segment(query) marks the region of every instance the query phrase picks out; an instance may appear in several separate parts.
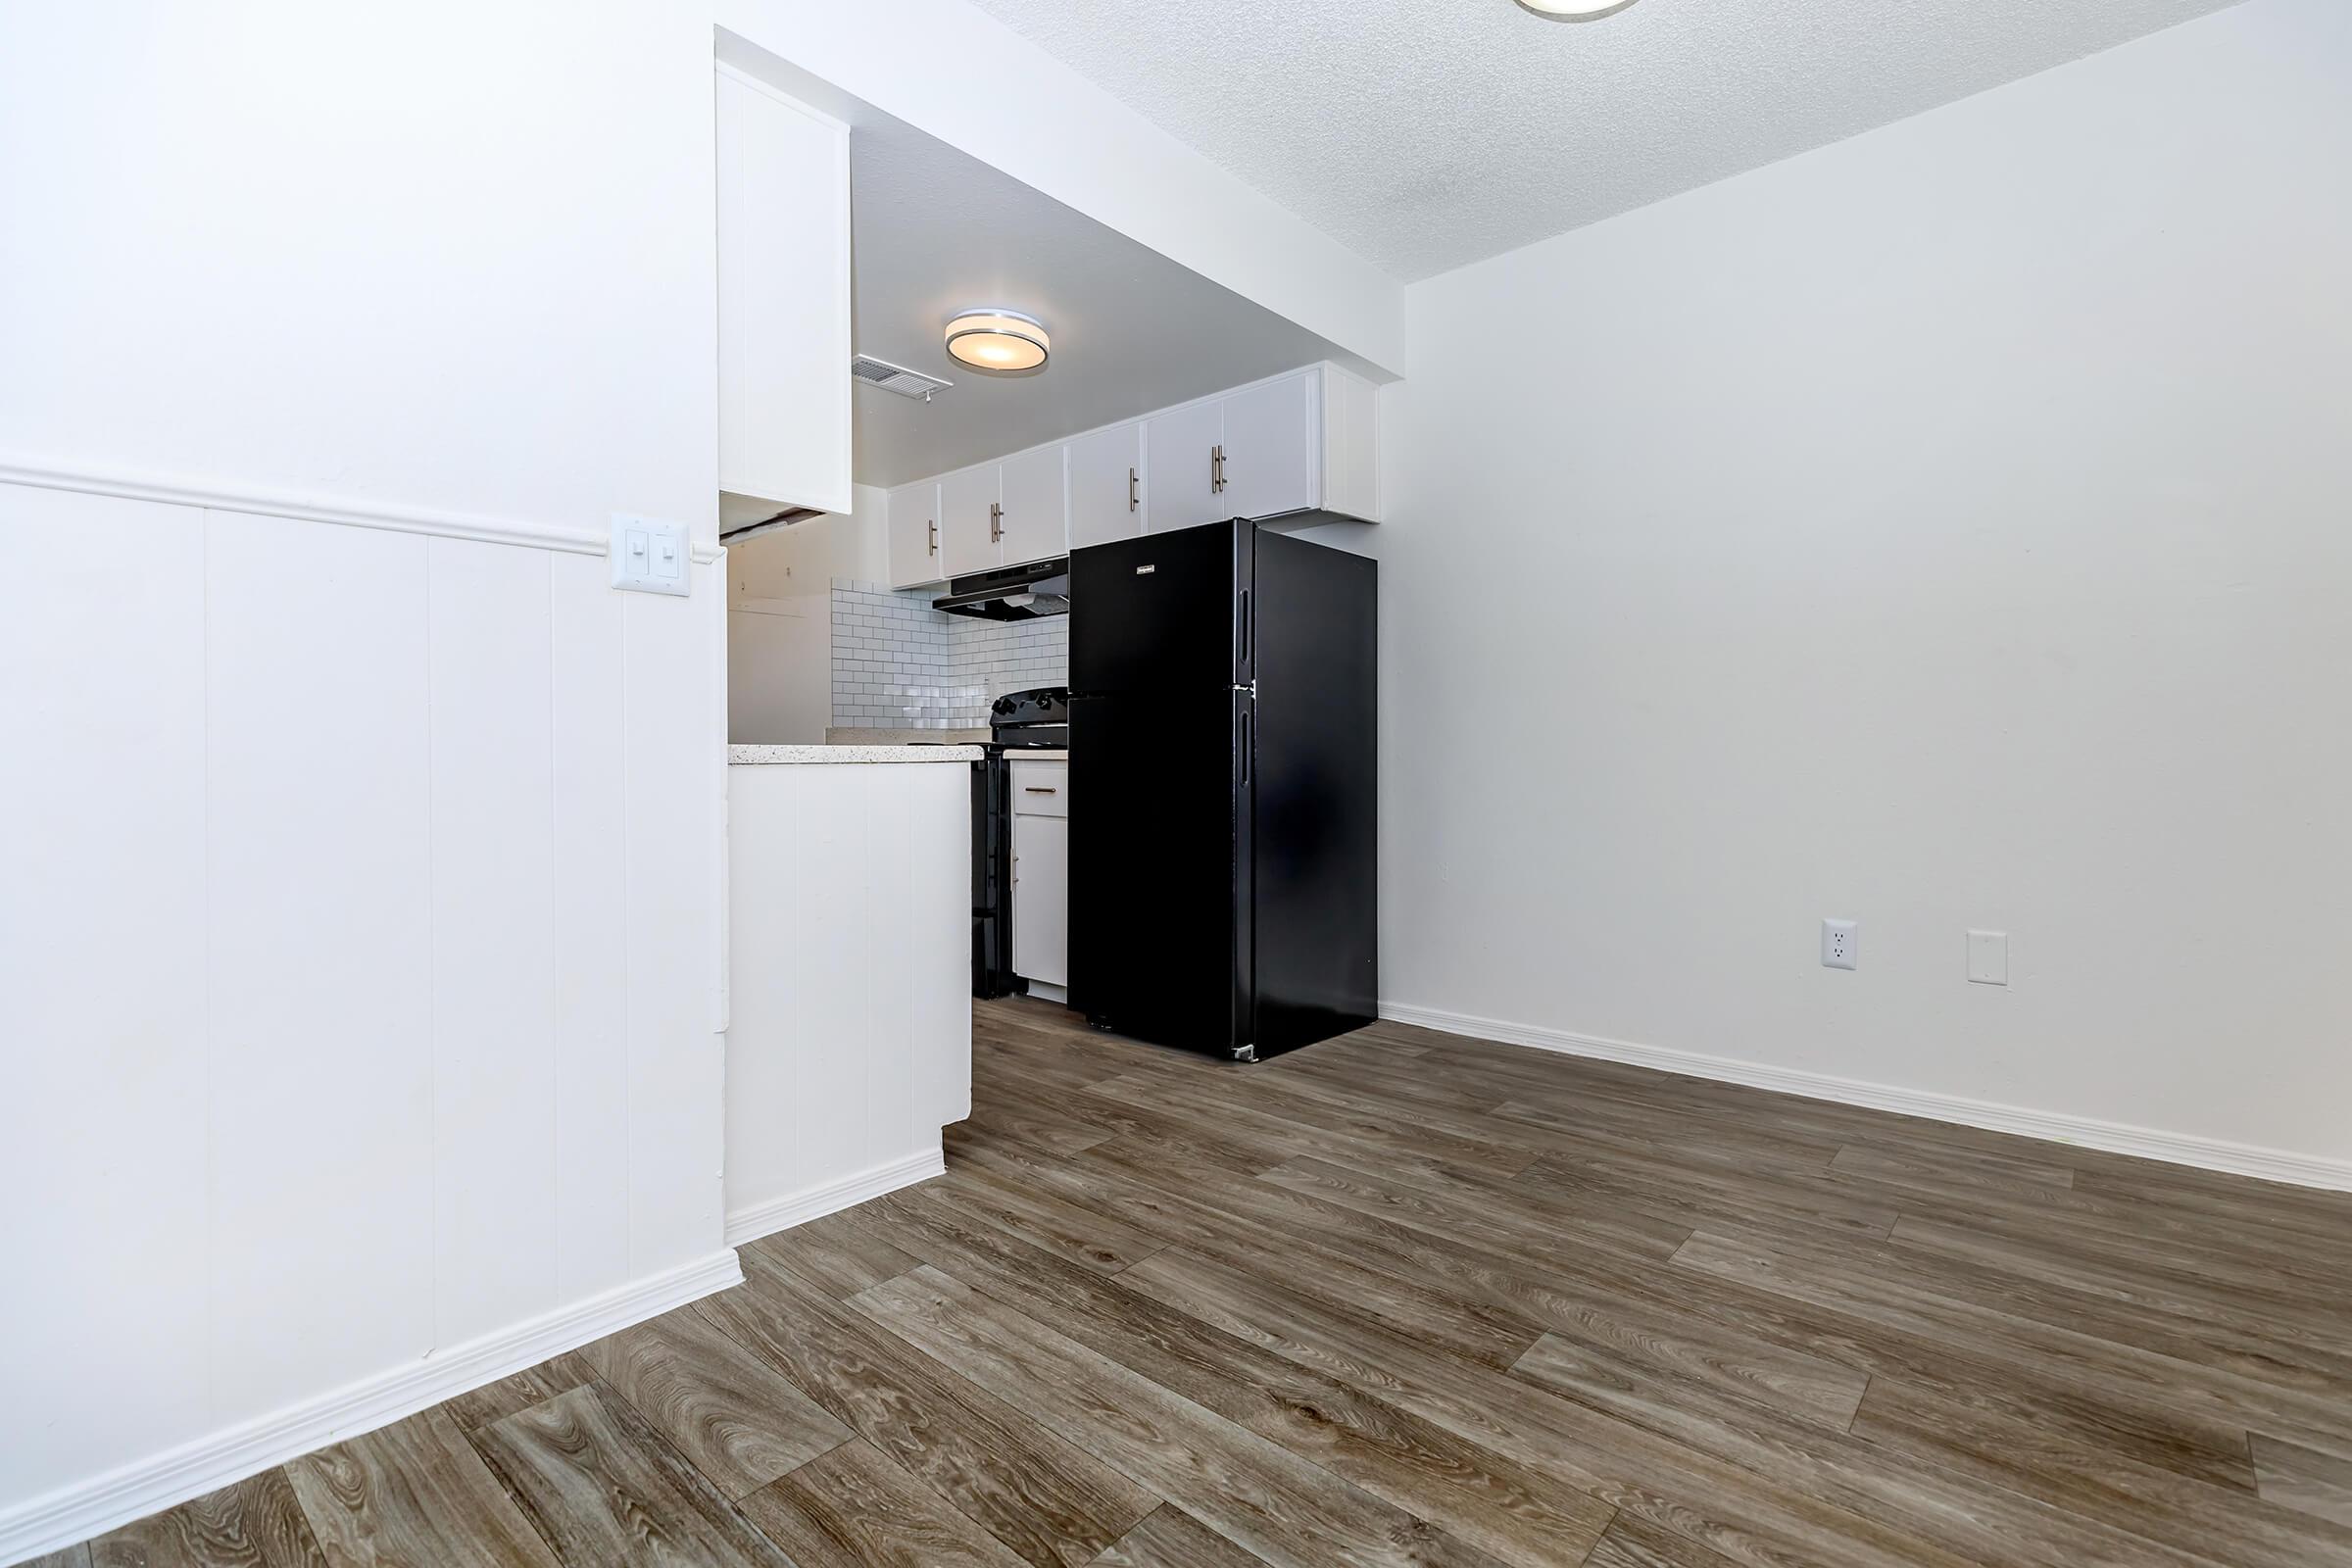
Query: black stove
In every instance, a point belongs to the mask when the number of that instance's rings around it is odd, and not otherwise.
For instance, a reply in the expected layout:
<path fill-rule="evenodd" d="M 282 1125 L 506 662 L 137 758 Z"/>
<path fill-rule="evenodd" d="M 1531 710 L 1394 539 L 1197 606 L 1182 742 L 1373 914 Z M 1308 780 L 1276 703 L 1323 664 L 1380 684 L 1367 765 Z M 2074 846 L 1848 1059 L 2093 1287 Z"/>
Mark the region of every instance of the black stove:
<path fill-rule="evenodd" d="M 1010 867 L 1011 799 L 1007 754 L 1068 746 L 1068 688 L 1043 687 L 1011 693 L 995 700 L 990 716 L 991 741 L 983 746 L 984 759 L 973 764 L 973 922 L 972 976 L 974 997 L 991 998 L 1025 992 L 1027 983 L 1011 971 Z"/>
<path fill-rule="evenodd" d="M 1000 697 L 992 706 L 990 723 L 994 744 L 1018 749 L 1061 748 L 1067 746 L 1069 691 L 1066 687 L 1033 688 Z"/>

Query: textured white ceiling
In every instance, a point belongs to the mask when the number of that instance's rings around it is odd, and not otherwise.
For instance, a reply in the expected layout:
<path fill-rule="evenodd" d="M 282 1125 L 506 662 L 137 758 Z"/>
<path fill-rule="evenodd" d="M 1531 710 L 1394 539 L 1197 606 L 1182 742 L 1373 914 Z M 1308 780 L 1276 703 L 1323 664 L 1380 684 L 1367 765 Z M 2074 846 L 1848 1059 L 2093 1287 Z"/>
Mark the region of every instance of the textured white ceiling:
<path fill-rule="evenodd" d="M 1416 279 L 1812 149 L 2233 4 L 2236 0 L 1642 0 L 1614 18 L 1576 24 L 1544 20 L 1508 0 L 1192 0 L 1160 5 L 1104 4 L 1102 0 L 973 0 L 977 4 L 1241 177 L 1401 279 Z"/>
<path fill-rule="evenodd" d="M 894 486 L 1317 361 L 1344 357 L 1326 340 L 911 126 L 861 105 L 852 105 L 852 153 L 855 337 L 857 350 L 953 381 L 928 406 L 863 385 L 854 389 L 854 470 L 858 482 Z M 1041 318 L 1054 340 L 1051 364 L 1035 374 L 997 377 L 955 363 L 945 354 L 943 325 L 957 310 L 993 304 Z"/>

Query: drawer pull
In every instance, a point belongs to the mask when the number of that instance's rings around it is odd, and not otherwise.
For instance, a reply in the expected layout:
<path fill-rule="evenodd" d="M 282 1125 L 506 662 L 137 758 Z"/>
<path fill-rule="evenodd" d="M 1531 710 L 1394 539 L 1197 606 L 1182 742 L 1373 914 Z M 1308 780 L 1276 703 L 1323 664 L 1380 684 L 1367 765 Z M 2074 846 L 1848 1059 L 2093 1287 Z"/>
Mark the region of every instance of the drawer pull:
<path fill-rule="evenodd" d="M 1037 794 L 1057 794 L 1057 788 L 1054 787 L 1030 786 L 1024 786 L 1025 792 Z"/>

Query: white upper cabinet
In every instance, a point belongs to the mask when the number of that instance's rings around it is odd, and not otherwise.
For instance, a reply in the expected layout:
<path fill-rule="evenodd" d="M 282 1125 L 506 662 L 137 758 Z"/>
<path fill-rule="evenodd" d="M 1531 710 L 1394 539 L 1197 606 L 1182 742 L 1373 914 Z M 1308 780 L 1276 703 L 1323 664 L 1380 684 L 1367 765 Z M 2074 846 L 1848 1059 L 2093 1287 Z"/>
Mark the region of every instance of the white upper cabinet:
<path fill-rule="evenodd" d="M 904 587 L 1067 554 L 1064 448 L 1059 444 L 942 476 L 922 539 L 917 539 L 912 523 L 902 523 L 898 496 L 917 491 L 906 507 L 908 516 L 923 504 L 919 496 L 925 485 L 907 486 L 892 493 L 891 525 L 893 582 Z M 929 521 L 936 521 L 938 555 L 930 555 Z M 902 576 L 902 563 L 907 570 L 920 570 L 921 576 Z"/>
<path fill-rule="evenodd" d="M 999 465 L 990 463 L 944 475 L 939 482 L 939 514 L 943 573 L 951 577 L 993 568 L 1003 564 Z"/>
<path fill-rule="evenodd" d="M 1326 364 L 1151 416 L 1145 420 L 1151 487 L 1150 530 L 1154 532 L 1239 517 L 1258 519 L 1318 511 L 1372 521 L 1379 521 L 1377 388 L 1337 366 Z"/>
<path fill-rule="evenodd" d="M 1318 505 L 1315 468 L 1315 410 L 1317 386 L 1312 375 L 1297 375 L 1266 382 L 1221 398 L 1222 425 L 1216 469 L 1220 497 L 1216 516 L 1259 518 L 1311 510 Z"/>
<path fill-rule="evenodd" d="M 1149 416 L 1145 426 L 1152 489 L 1151 531 L 1161 532 L 1225 519 L 1238 514 L 1223 508 L 1224 499 L 1216 479 L 1217 450 L 1223 439 L 1223 402 L 1212 398 Z"/>
<path fill-rule="evenodd" d="M 1064 556 L 1069 550 L 1065 483 L 1065 446 L 1058 444 L 1006 459 L 998 466 L 1001 513 L 1001 562 L 1007 566 Z"/>
<path fill-rule="evenodd" d="M 1315 513 L 1380 521 L 1377 388 L 1349 371 L 1324 364 L 894 491 L 890 503 L 890 559 L 894 584 L 914 586 L 991 568 L 1052 559 L 1075 548 L 1239 517 L 1257 519 Z"/>
<path fill-rule="evenodd" d="M 939 484 L 931 480 L 897 488 L 887 495 L 888 561 L 891 585 L 900 588 L 919 586 L 940 581 L 943 577 L 939 523 Z"/>
<path fill-rule="evenodd" d="M 1144 470 L 1144 425 L 1132 421 L 1078 437 L 1068 444 L 1068 479 L 1069 545 L 1072 549 L 1138 536 L 1146 531 L 1148 514 Z"/>
<path fill-rule="evenodd" d="M 722 63 L 716 69 L 715 143 L 718 332 L 719 489 L 742 509 L 751 504 L 851 512 L 851 357 L 852 353 L 849 129 Z"/>

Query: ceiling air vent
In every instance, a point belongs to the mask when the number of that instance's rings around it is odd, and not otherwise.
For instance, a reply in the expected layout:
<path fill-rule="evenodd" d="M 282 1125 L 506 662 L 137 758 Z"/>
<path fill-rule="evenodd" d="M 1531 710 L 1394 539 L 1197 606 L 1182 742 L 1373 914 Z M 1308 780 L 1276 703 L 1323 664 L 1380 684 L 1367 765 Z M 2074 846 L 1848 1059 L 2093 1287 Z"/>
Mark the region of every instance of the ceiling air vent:
<path fill-rule="evenodd" d="M 935 391 L 948 389 L 952 382 L 861 354 L 854 358 L 852 370 L 855 379 L 903 396 L 928 402 Z"/>

